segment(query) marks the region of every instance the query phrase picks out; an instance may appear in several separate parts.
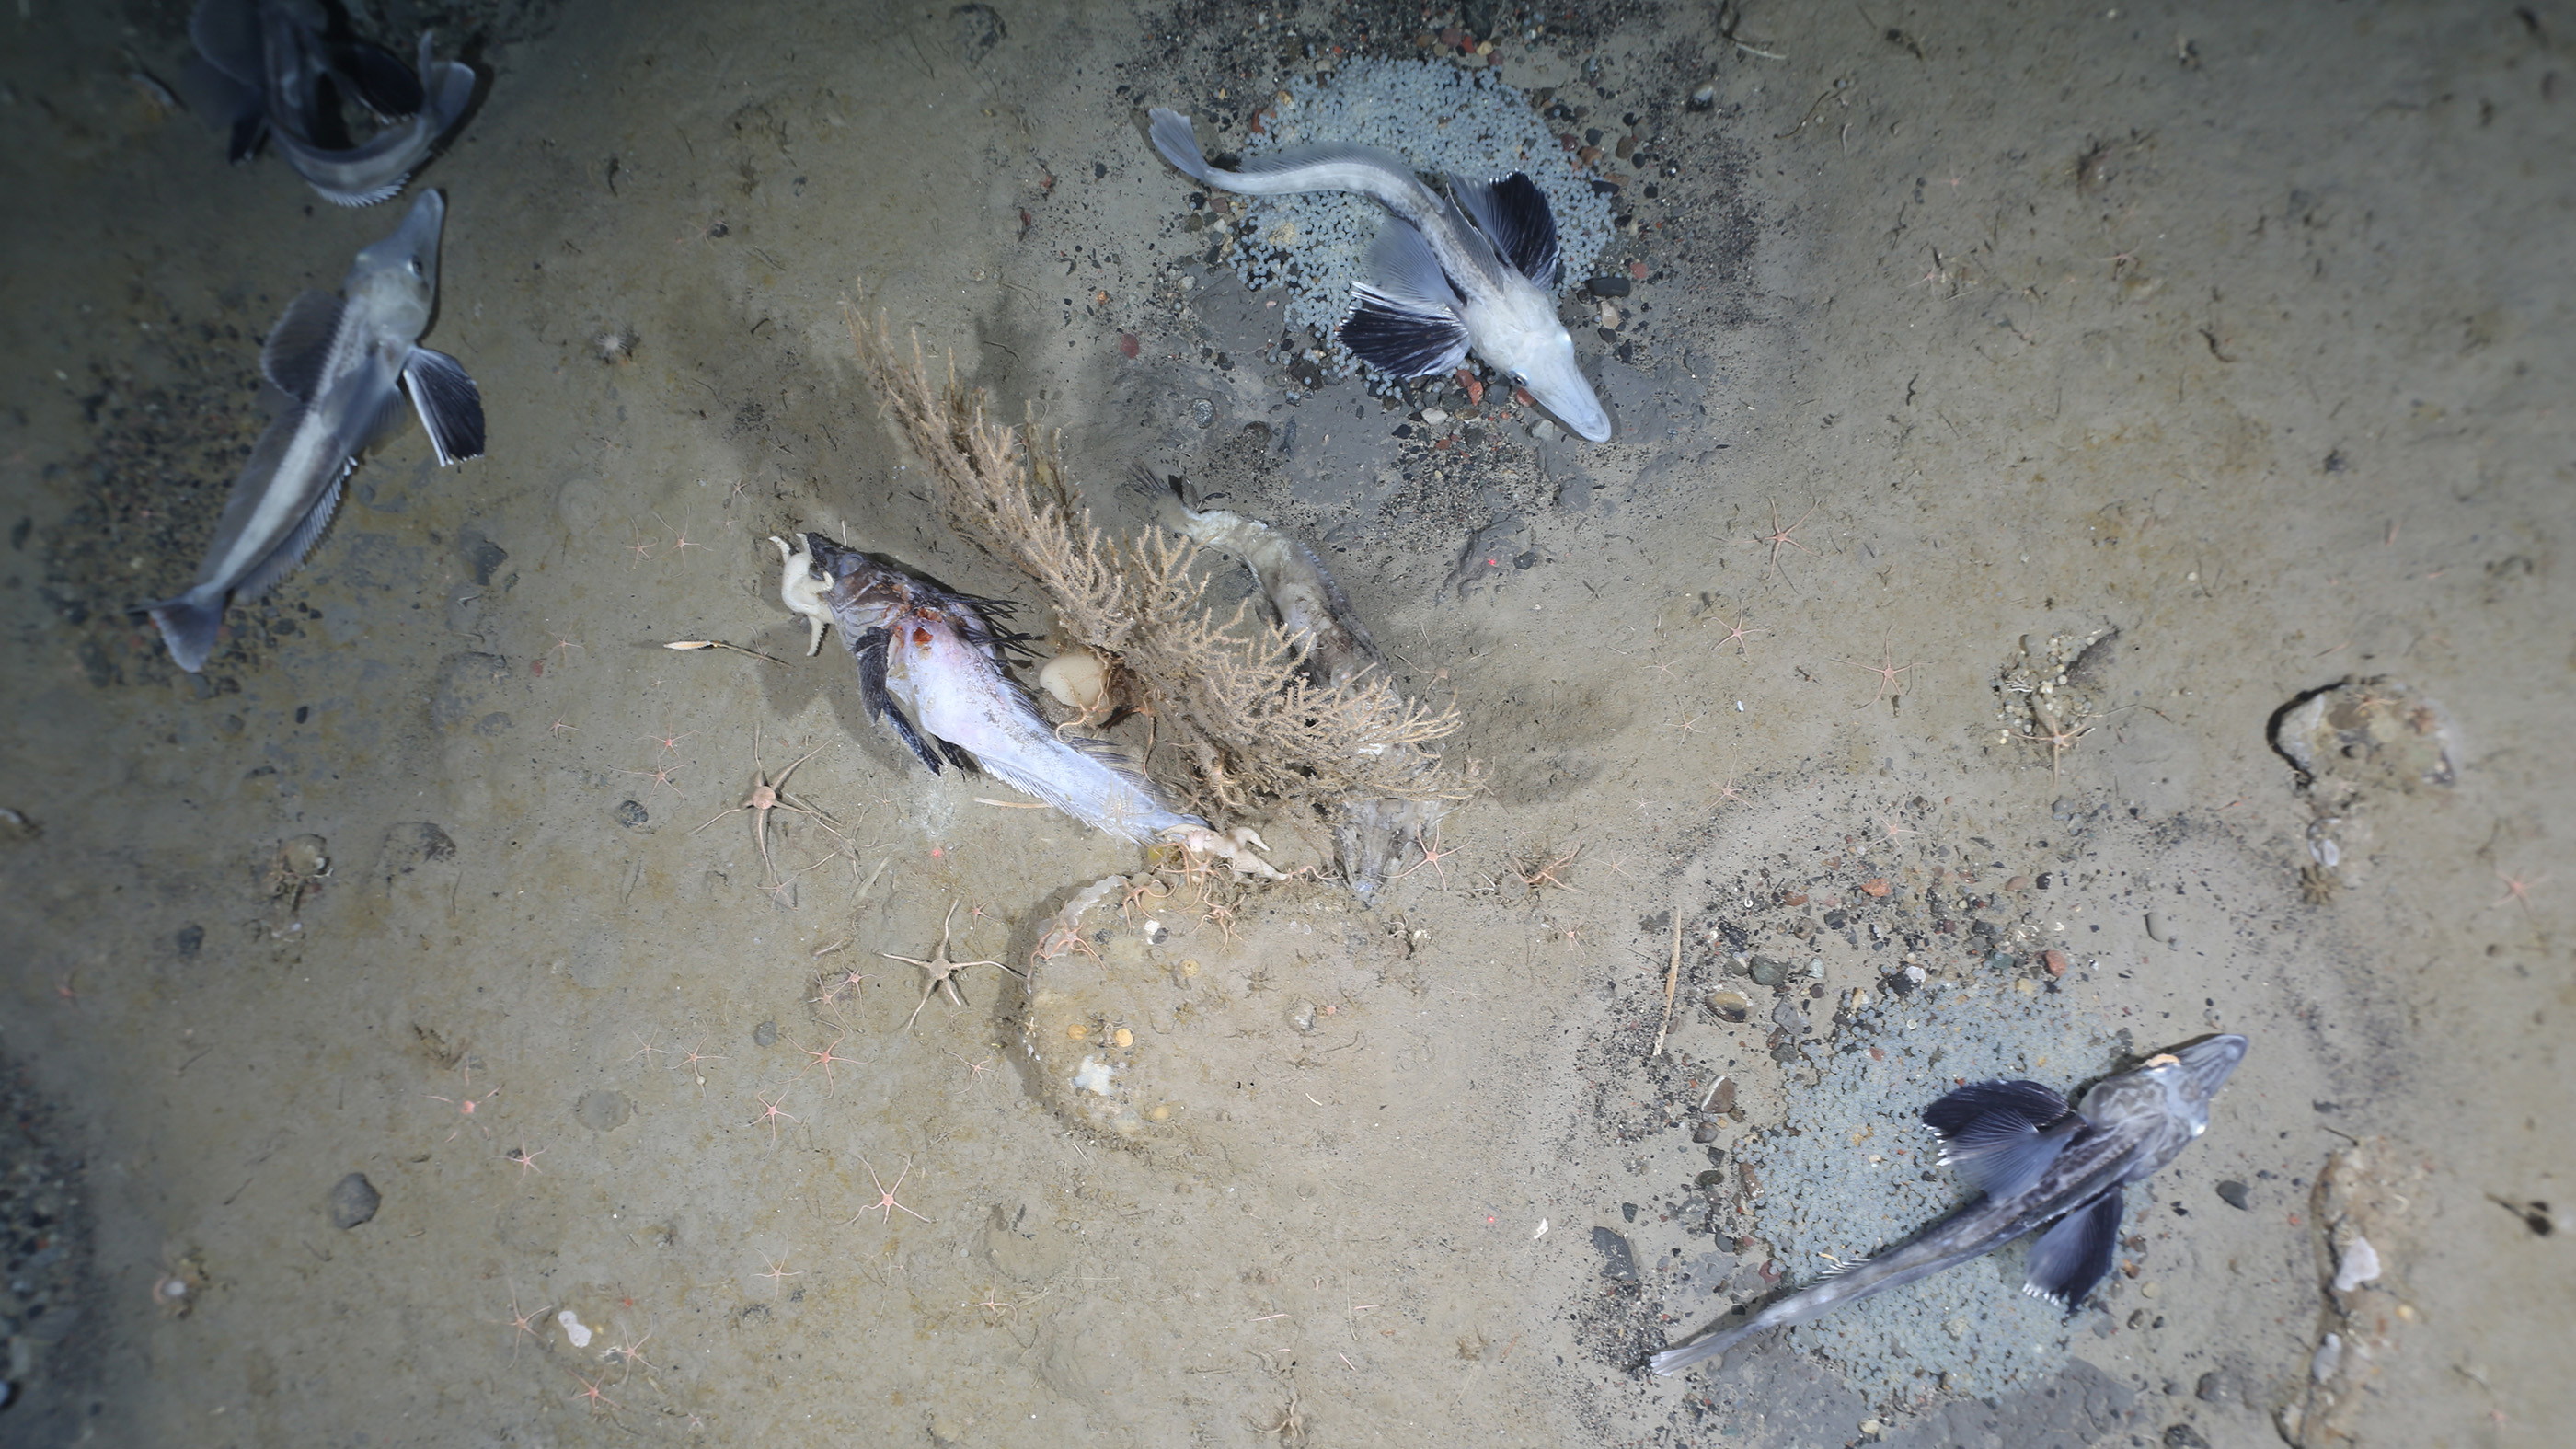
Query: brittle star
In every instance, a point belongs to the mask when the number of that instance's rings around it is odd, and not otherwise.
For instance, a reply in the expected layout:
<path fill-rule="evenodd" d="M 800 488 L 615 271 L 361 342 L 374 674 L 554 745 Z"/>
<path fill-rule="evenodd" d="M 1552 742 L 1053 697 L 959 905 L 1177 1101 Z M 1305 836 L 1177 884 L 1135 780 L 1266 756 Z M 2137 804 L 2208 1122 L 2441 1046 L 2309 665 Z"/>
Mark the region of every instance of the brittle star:
<path fill-rule="evenodd" d="M 834 1084 L 831 1069 L 834 1064 L 855 1064 L 855 1059 L 836 1056 L 835 1050 L 845 1036 L 836 1039 L 821 1050 L 799 1048 L 801 1052 L 813 1059 L 808 1065 L 808 1069 L 819 1066 L 825 1075 L 828 1091 Z"/>
<path fill-rule="evenodd" d="M 1713 647 L 1721 651 L 1725 643 L 1734 642 L 1739 646 L 1739 657 L 1749 661 L 1748 639 L 1751 634 L 1773 632 L 1764 627 L 1747 627 L 1744 622 L 1744 612 L 1741 600 L 1739 600 L 1738 612 L 1734 623 Z"/>
<path fill-rule="evenodd" d="M 1770 545 L 1769 565 L 1778 572 L 1780 553 L 1784 546 L 1817 556 L 1816 551 L 1795 540 L 1793 536 L 1796 528 L 1802 525 L 1815 510 L 1814 504 L 1786 529 L 1778 527 L 1776 500 L 1771 505 L 1774 532 L 1767 536 L 1757 536 L 1756 542 Z"/>
<path fill-rule="evenodd" d="M 1870 666 L 1860 662 L 1834 659 L 1833 662 L 1863 669 L 1879 676 L 1881 681 L 1872 699 L 1858 708 L 1865 710 L 1873 706 L 1882 698 L 1886 698 L 1892 686 L 1900 697 L 1904 691 L 1899 676 L 1917 666 L 1912 663 L 1902 666 L 1892 666 L 1892 628 L 1883 640 L 1882 661 L 1881 666 Z"/>
<path fill-rule="evenodd" d="M 2051 749 L 2052 784 L 2059 780 L 2059 757 L 2072 747 L 2072 742 L 2091 731 L 2092 725 L 2084 723 L 2073 729 L 2063 729 L 2042 709 L 2034 707 L 2035 721 L 2051 733 L 2037 734 L 2014 732 L 2017 737 L 2036 743 L 2046 743 Z"/>
<path fill-rule="evenodd" d="M 2508 875 L 2499 869 L 2490 868 L 2505 887 L 2505 893 L 2490 904 L 2489 910 L 2511 903 L 2519 903 L 2528 917 L 2532 913 L 2528 893 L 2531 887 L 2546 883 L 2549 877 L 2545 875 L 2528 881 Z"/>
<path fill-rule="evenodd" d="M 943 936 L 941 945 L 928 961 L 880 951 L 880 956 L 914 965 L 925 973 L 927 978 L 921 999 L 907 1022 L 906 1031 L 910 1031 L 920 1012 L 939 989 L 945 987 L 954 1003 L 962 1008 L 965 1004 L 953 978 L 965 968 L 976 965 L 990 965 L 1025 977 L 1023 972 L 994 960 L 955 961 L 949 956 L 950 926 L 956 905 L 953 901 L 943 919 Z"/>
<path fill-rule="evenodd" d="M 1440 827 L 1435 821 L 1431 842 L 1425 843 L 1417 839 L 1415 843 L 1423 852 L 1423 858 L 1394 878 L 1400 880 L 1426 866 L 1434 869 L 1444 891 L 1448 889 L 1445 877 L 1445 869 L 1438 862 L 1460 853 L 1459 849 L 1440 850 Z"/>
<path fill-rule="evenodd" d="M 779 1283 L 787 1276 L 803 1276 L 800 1270 L 794 1271 L 784 1270 L 783 1265 L 788 1255 L 781 1255 L 772 1259 L 763 1254 L 765 1260 L 769 1265 L 769 1271 L 753 1276 L 770 1279 L 773 1283 L 773 1292 L 777 1291 Z"/>
<path fill-rule="evenodd" d="M 883 1209 L 885 1223 L 889 1224 L 894 1211 L 900 1210 L 926 1223 L 932 1221 L 897 1201 L 896 1193 L 908 1175 L 912 1162 L 908 1155 L 896 1184 L 889 1188 L 874 1171 L 872 1164 L 862 1155 L 862 1165 L 867 1169 L 881 1196 L 877 1203 L 868 1205 L 843 1226 L 851 1225 L 863 1217 L 866 1211 Z"/>
<path fill-rule="evenodd" d="M 755 786 L 745 801 L 709 819 L 690 833 L 698 833 L 734 813 L 751 812 L 755 814 L 755 838 L 762 855 L 766 874 L 774 882 L 777 876 L 767 842 L 770 811 L 780 809 L 808 816 L 837 839 L 843 838 L 821 811 L 798 802 L 783 790 L 783 782 L 796 769 L 822 752 L 820 747 L 788 766 L 774 779 L 768 777 L 759 760 L 757 730 L 755 736 Z"/>

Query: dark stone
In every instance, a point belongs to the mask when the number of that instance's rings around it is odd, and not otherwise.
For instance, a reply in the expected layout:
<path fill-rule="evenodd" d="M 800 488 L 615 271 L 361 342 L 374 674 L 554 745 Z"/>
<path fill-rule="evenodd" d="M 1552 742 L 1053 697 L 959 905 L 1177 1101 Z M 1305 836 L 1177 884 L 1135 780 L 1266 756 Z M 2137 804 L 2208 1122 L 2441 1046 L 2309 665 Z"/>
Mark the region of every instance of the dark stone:
<path fill-rule="evenodd" d="M 1916 988 L 1916 984 L 1910 976 L 1902 970 L 1882 978 L 1882 987 L 1892 995 L 1899 997 L 1909 996 Z"/>
<path fill-rule="evenodd" d="M 2178 1423 L 2169 1426 L 2164 1430 L 2161 1439 L 2164 1449 L 2209 1449 L 2208 1441 L 2189 1425 Z"/>
<path fill-rule="evenodd" d="M 1638 1205 L 1632 1202 L 1622 1202 L 1621 1209 L 1624 1221 L 1633 1224 L 1636 1220 L 1638 1212 Z"/>
<path fill-rule="evenodd" d="M 2240 1210 L 2249 1210 L 2248 1187 L 2244 1182 L 2235 1180 L 2223 1180 L 2216 1185 L 2217 1194 L 2230 1205 Z"/>
<path fill-rule="evenodd" d="M 616 820 L 623 826 L 630 828 L 640 827 L 649 822 L 649 815 L 646 809 L 638 802 L 631 799 L 623 800 L 615 809 L 614 814 Z"/>
<path fill-rule="evenodd" d="M 183 959 L 195 957 L 201 951 L 206 935 L 205 927 L 192 923 L 181 928 L 176 934 L 176 946 L 178 954 Z"/>
<path fill-rule="evenodd" d="M 1753 956 L 1749 963 L 1749 973 L 1756 983 L 1768 987 L 1776 986 L 1785 978 L 1787 967 L 1782 963 L 1769 957 Z"/>
<path fill-rule="evenodd" d="M 1708 1110 L 1720 1115 L 1732 1115 L 1736 1109 L 1736 1085 L 1730 1076 L 1719 1080 L 1710 1097 Z"/>
<path fill-rule="evenodd" d="M 1701 1172 L 1694 1178 L 1694 1188 L 1704 1192 L 1723 1188 L 1725 1175 L 1721 1167 L 1712 1167 Z"/>
<path fill-rule="evenodd" d="M 1823 918 L 1826 927 L 1837 930 L 1843 929 L 1847 925 L 1850 915 L 1846 910 L 1837 909 L 1828 911 Z"/>
<path fill-rule="evenodd" d="M 1624 275 L 1604 275 L 1588 279 L 1585 285 L 1587 290 L 1596 297 L 1623 297 L 1631 294 L 1632 286 L 1630 278 Z"/>
<path fill-rule="evenodd" d="M 478 587 L 490 587 L 495 571 L 509 558 L 508 553 L 471 526 L 459 532 L 458 541 L 459 552 Z"/>
<path fill-rule="evenodd" d="M 757 1024 L 752 1033 L 752 1039 L 755 1045 L 766 1048 L 775 1044 L 780 1039 L 780 1031 L 774 1019 Z"/>
<path fill-rule="evenodd" d="M 331 1219 L 335 1227 L 342 1230 L 351 1230 L 372 1220 L 380 1208 L 381 1196 L 362 1172 L 352 1172 L 341 1179 L 330 1192 L 328 1202 Z"/>
<path fill-rule="evenodd" d="M 1591 1232 L 1591 1246 L 1605 1258 L 1601 1276 L 1618 1282 L 1635 1283 L 1639 1278 L 1633 1250 L 1627 1240 L 1617 1232 L 1606 1227 L 1594 1227 Z"/>
<path fill-rule="evenodd" d="M 2229 1369 L 2218 1369 L 2203 1374 L 2197 1381 L 2194 1395 L 2202 1401 L 2219 1404 L 2241 1404 L 2245 1398 L 2245 1385 L 2240 1375 Z"/>
<path fill-rule="evenodd" d="M 1692 1133 L 1693 1143 L 1703 1145 L 1715 1142 L 1719 1139 L 1722 1130 L 1715 1120 L 1704 1119 L 1694 1123 Z"/>

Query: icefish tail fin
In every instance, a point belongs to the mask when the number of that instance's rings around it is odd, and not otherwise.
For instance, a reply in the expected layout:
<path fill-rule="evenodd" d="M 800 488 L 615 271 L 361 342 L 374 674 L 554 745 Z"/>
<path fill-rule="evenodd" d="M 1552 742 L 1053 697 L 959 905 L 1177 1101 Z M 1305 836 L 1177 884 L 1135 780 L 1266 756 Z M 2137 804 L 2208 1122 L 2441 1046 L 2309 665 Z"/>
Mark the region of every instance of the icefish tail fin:
<path fill-rule="evenodd" d="M 1670 1376 L 1708 1359 L 1718 1357 L 1756 1330 L 1756 1326 L 1749 1323 L 1710 1336 L 1690 1345 L 1657 1353 L 1649 1359 L 1648 1366 L 1657 1376 Z"/>
<path fill-rule="evenodd" d="M 1165 108 L 1155 108 L 1150 111 L 1150 139 L 1158 151 L 1174 168 L 1204 184 L 1218 184 L 1197 142 L 1190 117 Z"/>
<path fill-rule="evenodd" d="M 160 631 L 176 663 L 185 671 L 198 674 L 213 650 L 224 613 L 225 601 L 221 596 L 210 603 L 200 601 L 190 594 L 147 607 L 146 611 Z"/>

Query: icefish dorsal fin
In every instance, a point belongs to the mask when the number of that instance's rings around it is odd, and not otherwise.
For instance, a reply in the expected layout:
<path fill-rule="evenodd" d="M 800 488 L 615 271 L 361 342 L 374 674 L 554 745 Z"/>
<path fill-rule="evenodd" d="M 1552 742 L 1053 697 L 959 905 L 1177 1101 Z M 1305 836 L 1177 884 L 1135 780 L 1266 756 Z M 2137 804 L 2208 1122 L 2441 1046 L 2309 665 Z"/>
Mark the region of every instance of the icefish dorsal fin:
<path fill-rule="evenodd" d="M 260 598 L 281 579 L 300 565 L 332 522 L 345 480 L 355 460 L 344 460 L 338 475 L 296 528 L 274 551 L 235 585 L 234 596 L 245 601 Z"/>
<path fill-rule="evenodd" d="M 1455 200 L 1506 261 L 1544 291 L 1555 287 L 1560 264 L 1556 228 L 1548 199 L 1525 173 L 1516 172 L 1495 182 L 1477 182 L 1453 175 L 1448 179 Z"/>
<path fill-rule="evenodd" d="M 2036 1242 L 2028 1255 L 2025 1293 L 2047 1299 L 2070 1312 L 2111 1269 L 2123 1212 L 2122 1190 L 2116 1186 L 2063 1217 Z"/>
<path fill-rule="evenodd" d="M 1944 1139 L 1944 1164 L 1955 1166 L 1968 1181 L 2000 1200 L 2028 1191 L 2055 1158 L 2074 1127 L 2084 1122 L 2061 1094 L 2035 1081 L 1983 1081 L 1962 1087 L 1933 1102 L 1922 1114 L 1924 1122 Z"/>
<path fill-rule="evenodd" d="M 343 316 L 344 304 L 340 296 L 309 289 L 296 296 L 264 342 L 261 358 L 262 373 L 272 385 L 303 403 L 312 401 Z"/>

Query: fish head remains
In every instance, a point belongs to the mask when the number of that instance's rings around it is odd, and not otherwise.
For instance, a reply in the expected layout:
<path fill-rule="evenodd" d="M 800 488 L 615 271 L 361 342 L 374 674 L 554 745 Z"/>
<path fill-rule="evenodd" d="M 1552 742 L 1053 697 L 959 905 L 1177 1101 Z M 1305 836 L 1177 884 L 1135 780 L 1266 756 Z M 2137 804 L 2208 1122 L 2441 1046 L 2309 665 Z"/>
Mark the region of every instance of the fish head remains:
<path fill-rule="evenodd" d="M 2127 1178 L 2137 1182 L 2172 1160 L 2186 1145 L 2206 1131 L 2212 1100 L 2243 1059 L 2249 1042 L 2241 1035 L 2221 1034 L 2203 1038 L 2151 1059 L 2139 1069 L 2103 1080 L 2086 1092 L 2079 1107 L 2084 1116 L 2101 1127 L 2144 1127 L 2141 1157 Z"/>
<path fill-rule="evenodd" d="M 437 289 L 438 250 L 444 214 L 443 195 L 436 191 L 424 191 L 396 232 L 360 250 L 343 285 L 348 307 L 376 320 L 388 336 L 398 335 L 406 346 L 427 329 Z"/>
<path fill-rule="evenodd" d="M 1464 320 L 1477 341 L 1479 354 L 1579 437 L 1594 442 L 1608 441 L 1612 435 L 1611 421 L 1577 361 L 1572 336 L 1559 320 L 1549 295 L 1508 270 L 1494 295 L 1469 302 Z"/>

